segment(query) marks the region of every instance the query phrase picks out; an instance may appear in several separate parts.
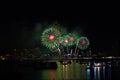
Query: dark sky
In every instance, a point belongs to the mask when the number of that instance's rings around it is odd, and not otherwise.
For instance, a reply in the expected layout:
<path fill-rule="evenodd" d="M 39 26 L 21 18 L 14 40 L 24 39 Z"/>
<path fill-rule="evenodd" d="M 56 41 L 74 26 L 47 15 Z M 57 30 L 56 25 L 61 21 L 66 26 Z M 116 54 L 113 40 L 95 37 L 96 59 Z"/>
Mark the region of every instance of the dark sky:
<path fill-rule="evenodd" d="M 63 25 L 68 26 L 66 27 L 70 30 L 78 29 L 76 30 L 81 31 L 89 38 L 91 45 L 91 47 L 97 50 L 102 51 L 107 51 L 111 49 L 113 45 L 114 47 L 115 45 L 119 46 L 120 45 L 119 40 L 119 32 L 120 34 L 119 27 L 119 22 L 118 11 L 115 9 L 107 8 L 97 9 L 99 8 L 93 9 L 89 8 L 89 9 L 74 9 L 54 10 L 48 10 L 40 11 L 38 14 L 37 12 L 34 14 L 28 14 L 33 12 L 31 11 L 29 11 L 24 14 L 23 15 L 24 11 L 23 10 L 21 15 L 20 13 L 21 11 L 15 12 L 16 11 L 12 12 L 11 10 L 10 14 L 5 15 L 4 12 L 0 17 L 0 39 L 0 48 L 4 49 L 18 48 L 22 48 L 26 47 L 31 48 L 39 45 L 39 39 L 40 33 L 38 32 L 42 30 L 44 26 L 43 26 L 39 28 L 37 26 L 40 24 L 44 25 L 48 23 L 52 23 L 56 21 L 60 24 Z"/>

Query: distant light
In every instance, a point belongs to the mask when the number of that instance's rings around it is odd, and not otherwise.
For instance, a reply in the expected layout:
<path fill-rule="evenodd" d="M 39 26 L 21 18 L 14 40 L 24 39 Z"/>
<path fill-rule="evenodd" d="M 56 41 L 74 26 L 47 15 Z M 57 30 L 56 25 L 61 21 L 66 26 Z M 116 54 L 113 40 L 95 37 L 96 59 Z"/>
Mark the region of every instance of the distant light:
<path fill-rule="evenodd" d="M 1 56 L 0 57 L 1 60 L 5 60 L 5 57 Z"/>
<path fill-rule="evenodd" d="M 112 59 L 114 57 L 110 56 L 106 58 Z"/>
<path fill-rule="evenodd" d="M 1 57 L 1 60 L 5 60 L 4 56 L 2 59 Z"/>
<path fill-rule="evenodd" d="M 103 65 L 100 63 L 94 63 L 94 67 L 101 67 Z"/>

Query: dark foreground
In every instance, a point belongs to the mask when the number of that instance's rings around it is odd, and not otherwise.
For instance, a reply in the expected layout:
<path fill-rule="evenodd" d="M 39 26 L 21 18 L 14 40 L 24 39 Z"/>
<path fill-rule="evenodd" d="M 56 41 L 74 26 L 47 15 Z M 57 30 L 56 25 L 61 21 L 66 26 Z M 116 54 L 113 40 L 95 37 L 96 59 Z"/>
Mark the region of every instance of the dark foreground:
<path fill-rule="evenodd" d="M 12 61 L 8 60 L 10 61 L 0 61 L 0 80 L 120 80 L 120 69 L 119 64 L 113 62 L 112 64 L 111 62 L 109 68 L 108 66 L 100 67 L 98 66 L 90 67 L 89 68 L 87 64 L 73 63 L 66 65 L 62 65 L 61 63 L 57 62 L 58 63 L 52 62 L 46 62 L 42 63 L 44 62 L 28 61 L 22 61 L 24 62 L 18 61 Z"/>

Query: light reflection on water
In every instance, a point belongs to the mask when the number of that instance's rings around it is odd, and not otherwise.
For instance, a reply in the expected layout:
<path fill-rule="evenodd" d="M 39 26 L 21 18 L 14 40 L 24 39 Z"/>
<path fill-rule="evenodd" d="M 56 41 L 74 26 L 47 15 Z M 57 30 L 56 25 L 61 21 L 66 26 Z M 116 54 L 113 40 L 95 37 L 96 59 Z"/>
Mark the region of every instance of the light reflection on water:
<path fill-rule="evenodd" d="M 94 67 L 94 80 L 101 80 L 100 77 L 100 67 Z"/>
<path fill-rule="evenodd" d="M 0 77 L 1 77 L 0 80 L 6 80 L 4 79 L 10 80 L 8 79 L 17 80 L 120 80 L 120 63 L 119 65 L 115 63 L 117 61 L 109 63 L 109 66 L 104 67 L 106 66 L 101 67 L 100 65 L 95 65 L 98 67 L 90 67 L 93 63 L 86 65 L 88 64 L 82 64 L 74 62 L 70 63 L 72 64 L 63 65 L 59 62 L 57 62 L 58 67 L 57 68 L 57 69 L 42 68 L 41 70 L 41 66 L 41 63 L 39 66 L 40 68 L 37 67 L 36 69 L 36 65 L 32 64 L 33 65 L 27 65 L 29 64 L 26 65 L 22 63 L 23 64 L 19 63 L 15 64 L 14 63 L 2 62 L 0 64 L 3 64 L 0 67 L 0 73 L 2 73 Z"/>
<path fill-rule="evenodd" d="M 81 64 L 73 62 L 73 63 L 65 65 L 63 65 L 58 62 L 57 63 L 58 67 L 57 70 L 43 70 L 42 73 L 43 76 L 42 77 L 43 80 L 111 80 L 111 69 L 109 68 L 101 67 L 87 68 L 87 65 L 85 64 Z"/>

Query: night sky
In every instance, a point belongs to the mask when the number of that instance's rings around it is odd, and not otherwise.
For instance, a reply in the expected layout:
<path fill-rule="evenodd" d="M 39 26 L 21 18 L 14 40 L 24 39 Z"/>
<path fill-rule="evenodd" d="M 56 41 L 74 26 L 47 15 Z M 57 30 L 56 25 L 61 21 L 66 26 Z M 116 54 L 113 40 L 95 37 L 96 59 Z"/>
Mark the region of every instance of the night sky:
<path fill-rule="evenodd" d="M 45 27 L 46 26 L 49 24 L 56 22 L 64 26 L 69 30 L 71 31 L 75 29 L 78 31 L 79 31 L 86 35 L 89 39 L 91 44 L 90 47 L 95 50 L 100 51 L 107 51 L 111 50 L 113 46 L 120 46 L 120 42 L 119 35 L 120 31 L 118 27 L 119 27 L 118 15 L 117 10 L 112 9 L 112 10 L 107 8 L 105 9 L 98 9 L 98 8 L 93 10 L 91 9 L 84 10 L 84 9 L 80 10 L 78 9 L 74 10 L 74 9 L 54 10 L 48 10 L 40 11 L 38 14 L 36 11 L 36 14 L 27 14 L 31 12 L 28 12 L 24 14 L 18 14 L 22 11 L 15 12 L 17 13 L 11 12 L 9 13 L 11 14 L 5 15 L 4 14 L 0 16 L 0 47 L 1 49 L 5 49 L 20 48 L 18 49 L 25 48 L 33 48 L 40 45 L 39 41 L 40 42 L 39 38 L 41 34 L 41 33 Z M 22 12 L 24 13 L 24 11 Z"/>

